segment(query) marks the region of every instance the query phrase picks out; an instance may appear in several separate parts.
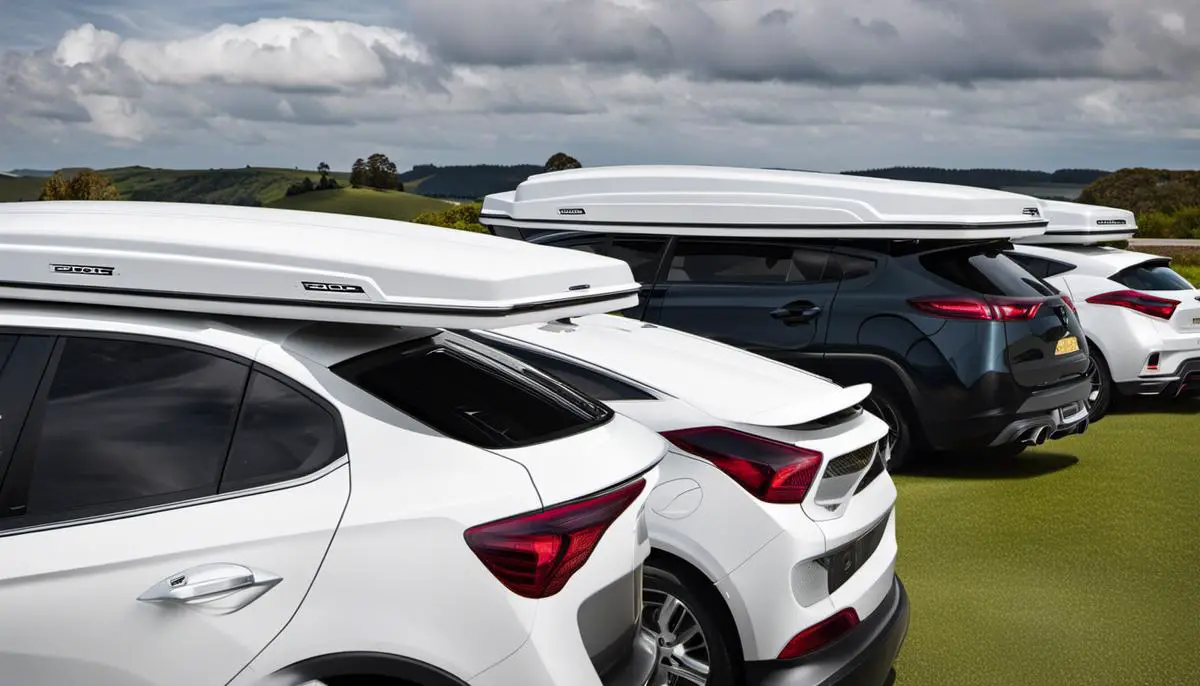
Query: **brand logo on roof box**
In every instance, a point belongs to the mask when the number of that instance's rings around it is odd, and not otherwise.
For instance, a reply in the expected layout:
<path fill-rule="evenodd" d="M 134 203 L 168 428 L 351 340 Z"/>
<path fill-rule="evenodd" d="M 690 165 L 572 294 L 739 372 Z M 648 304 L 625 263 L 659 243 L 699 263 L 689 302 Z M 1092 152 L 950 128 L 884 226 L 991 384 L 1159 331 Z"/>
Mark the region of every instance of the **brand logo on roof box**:
<path fill-rule="evenodd" d="M 583 208 L 560 208 L 559 211 L 560 215 L 585 215 L 586 213 Z"/>
<path fill-rule="evenodd" d="M 1127 222 L 1123 219 L 1100 219 L 1096 221 L 1096 225 L 1125 225 Z"/>
<path fill-rule="evenodd" d="M 106 266 L 84 265 L 58 264 L 50 264 L 51 268 L 54 273 L 74 274 L 104 276 L 113 276 L 115 268 Z"/>
<path fill-rule="evenodd" d="M 304 281 L 302 284 L 305 290 L 312 291 L 350 293 L 365 293 L 364 289 L 358 285 L 320 282 L 312 282 Z"/>
<path fill-rule="evenodd" d="M 1040 213 L 1039 208 L 1029 207 L 1023 209 L 1022 212 L 1025 215 L 1033 217 L 1040 217 Z"/>

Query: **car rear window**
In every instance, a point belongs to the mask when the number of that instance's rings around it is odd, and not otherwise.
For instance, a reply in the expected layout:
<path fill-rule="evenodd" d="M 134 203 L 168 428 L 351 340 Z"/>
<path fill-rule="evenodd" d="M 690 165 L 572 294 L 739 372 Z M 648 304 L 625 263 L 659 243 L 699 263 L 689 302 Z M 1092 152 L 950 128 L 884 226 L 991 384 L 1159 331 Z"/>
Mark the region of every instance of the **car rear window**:
<path fill-rule="evenodd" d="M 539 443 L 578 433 L 609 421 L 614 414 L 609 408 L 536 369 L 458 335 L 444 333 L 387 347 L 335 365 L 333 371 L 377 398 L 448 437 L 489 449 L 513 448 Z"/>
<path fill-rule="evenodd" d="M 1166 291 L 1193 290 L 1194 286 L 1183 277 L 1169 267 L 1169 261 L 1152 260 L 1125 269 L 1108 278 L 1132 289 L 1147 291 Z"/>
<path fill-rule="evenodd" d="M 1015 262 L 998 248 L 983 248 L 975 246 L 967 246 L 923 254 L 919 259 L 923 267 L 935 275 L 974 292 L 985 295 L 1020 297 L 1046 297 L 1054 293 L 1046 284 Z"/>

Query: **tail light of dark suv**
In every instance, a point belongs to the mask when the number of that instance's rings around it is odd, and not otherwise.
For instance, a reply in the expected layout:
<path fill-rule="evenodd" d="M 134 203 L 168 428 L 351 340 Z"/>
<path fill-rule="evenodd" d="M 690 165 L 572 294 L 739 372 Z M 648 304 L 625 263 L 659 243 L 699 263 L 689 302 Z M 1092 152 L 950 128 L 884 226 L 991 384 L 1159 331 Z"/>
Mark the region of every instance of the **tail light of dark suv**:
<path fill-rule="evenodd" d="M 559 505 L 541 511 L 516 516 L 472 527 L 463 534 L 467 544 L 488 570 L 505 586 L 516 594 L 533 599 L 547 598 L 559 592 L 569 580 L 586 562 L 611 524 L 639 497 L 647 483 L 640 478 L 628 484 L 592 497 Z"/>
<path fill-rule="evenodd" d="M 664 438 L 683 450 L 707 460 L 757 498 L 765 502 L 794 504 L 802 502 L 810 490 L 823 463 L 823 455 L 819 452 L 749 434 L 725 427 L 702 427 L 663 432 Z"/>
<path fill-rule="evenodd" d="M 909 304 L 918 311 L 935 316 L 954 319 L 997 321 L 1018 321 L 1034 319 L 1044 302 L 1042 298 L 999 297 L 991 296 L 987 297 L 935 296 L 909 299 Z"/>

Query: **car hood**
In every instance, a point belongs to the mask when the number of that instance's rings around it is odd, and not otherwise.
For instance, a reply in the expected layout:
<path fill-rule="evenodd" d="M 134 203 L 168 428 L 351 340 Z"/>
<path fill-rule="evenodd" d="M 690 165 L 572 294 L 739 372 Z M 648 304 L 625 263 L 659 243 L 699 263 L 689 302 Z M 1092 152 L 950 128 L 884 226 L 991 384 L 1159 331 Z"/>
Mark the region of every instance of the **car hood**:
<path fill-rule="evenodd" d="M 680 399 L 723 421 L 764 426 L 787 426 L 809 422 L 862 402 L 872 390 L 869 383 L 843 388 L 826 379 L 742 349 L 666 327 L 613 315 L 591 315 L 572 319 L 569 323 L 552 323 L 516 326 L 495 330 L 489 333 L 540 347 L 607 369 Z"/>

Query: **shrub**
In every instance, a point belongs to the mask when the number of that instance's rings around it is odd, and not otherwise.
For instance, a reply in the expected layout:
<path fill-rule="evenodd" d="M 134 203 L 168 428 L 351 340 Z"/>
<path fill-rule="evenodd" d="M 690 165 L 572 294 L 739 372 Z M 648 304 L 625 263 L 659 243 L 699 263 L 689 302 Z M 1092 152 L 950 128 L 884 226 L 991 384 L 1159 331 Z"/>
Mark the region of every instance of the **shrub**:
<path fill-rule="evenodd" d="M 479 221 L 479 216 L 482 204 L 476 203 L 464 203 L 446 210 L 421 213 L 412 219 L 412 222 L 473 232 L 490 233 Z"/>

